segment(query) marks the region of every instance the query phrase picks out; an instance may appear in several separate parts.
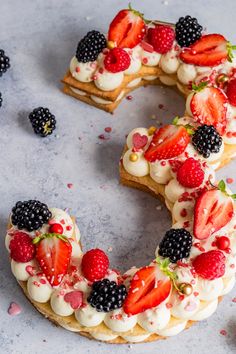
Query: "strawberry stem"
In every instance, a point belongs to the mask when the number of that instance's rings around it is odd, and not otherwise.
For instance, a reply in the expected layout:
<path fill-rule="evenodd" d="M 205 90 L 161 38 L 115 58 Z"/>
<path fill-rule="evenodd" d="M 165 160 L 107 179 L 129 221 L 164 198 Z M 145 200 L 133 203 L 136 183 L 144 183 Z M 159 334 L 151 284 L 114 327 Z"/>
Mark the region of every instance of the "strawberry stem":
<path fill-rule="evenodd" d="M 46 233 L 48 234 L 44 234 L 40 236 L 34 238 L 32 242 L 33 244 L 37 244 L 38 243 L 43 239 L 55 237 L 62 240 L 62 241 L 67 242 L 68 242 L 68 240 L 66 236 L 60 234 L 54 233 Z"/>
<path fill-rule="evenodd" d="M 156 263 L 158 264 L 160 269 L 165 275 L 169 277 L 172 282 L 174 287 L 178 292 L 180 291 L 176 283 L 177 278 L 178 279 L 177 275 L 174 271 L 170 270 L 169 266 L 171 262 L 170 262 L 169 258 L 164 258 L 162 261 L 158 256 L 156 259 Z"/>
<path fill-rule="evenodd" d="M 230 62 L 234 61 L 232 60 L 234 57 L 233 51 L 235 51 L 236 49 L 236 45 L 233 45 L 229 42 L 228 41 L 226 45 L 227 47 L 228 55 L 227 60 Z"/>
<path fill-rule="evenodd" d="M 225 194 L 226 196 L 230 197 L 234 200 L 236 200 L 236 194 L 231 194 L 227 193 L 226 188 L 226 184 L 224 180 L 220 180 L 217 185 L 214 185 L 210 180 L 210 183 L 213 188 L 218 190 Z"/>
<path fill-rule="evenodd" d="M 199 92 L 201 91 L 208 85 L 209 81 L 203 81 L 198 84 L 200 85 L 194 85 L 196 84 L 192 83 L 192 90 L 195 92 Z"/>
<path fill-rule="evenodd" d="M 176 126 L 180 126 L 184 127 L 187 131 L 187 132 L 189 135 L 193 135 L 195 130 L 194 131 L 194 127 L 192 125 L 188 124 L 184 125 L 178 124 L 180 118 L 177 116 L 173 119 L 172 124 Z"/>

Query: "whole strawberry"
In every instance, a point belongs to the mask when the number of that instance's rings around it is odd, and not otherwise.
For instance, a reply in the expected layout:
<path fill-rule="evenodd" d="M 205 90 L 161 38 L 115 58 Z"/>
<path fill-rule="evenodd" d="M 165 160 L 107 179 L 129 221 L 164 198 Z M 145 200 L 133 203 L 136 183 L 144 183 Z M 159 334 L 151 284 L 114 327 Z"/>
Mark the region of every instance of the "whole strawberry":
<path fill-rule="evenodd" d="M 233 78 L 235 79 L 230 80 L 228 84 L 226 92 L 229 102 L 232 106 L 236 106 L 236 78 Z"/>
<path fill-rule="evenodd" d="M 175 37 L 175 33 L 174 31 L 171 27 L 163 25 L 159 25 L 154 28 L 149 28 L 147 36 L 148 41 L 153 47 L 155 51 L 161 54 L 165 54 L 166 53 L 172 48 Z"/>
<path fill-rule="evenodd" d="M 223 253 L 219 250 L 213 250 L 201 254 L 197 256 L 194 260 L 192 264 L 196 273 L 201 277 L 208 280 L 215 280 L 213 279 L 219 278 L 223 276 L 225 272 L 225 264 L 226 258 Z"/>
<path fill-rule="evenodd" d="M 33 244 L 32 243 L 32 239 L 27 233 L 19 231 L 15 231 L 17 232 L 14 232 L 13 237 L 10 242 L 9 246 L 10 252 L 10 256 L 14 261 L 19 262 L 25 263 L 33 259 L 35 255 L 35 248 Z"/>
<path fill-rule="evenodd" d="M 107 256 L 102 250 L 98 249 L 93 249 L 85 253 L 82 259 L 82 271 L 84 275 L 88 280 L 93 282 L 94 281 L 102 279 L 106 275 L 109 265 L 109 260 Z"/>
<path fill-rule="evenodd" d="M 179 183 L 183 186 L 188 188 L 192 188 L 199 187 L 202 183 L 204 179 L 204 172 L 201 166 L 200 162 L 191 157 L 191 158 L 186 159 L 182 165 L 180 167 L 177 172 L 177 179 Z"/>
<path fill-rule="evenodd" d="M 130 58 L 128 54 L 124 49 L 120 48 L 113 48 L 115 49 L 111 49 L 105 57 L 104 62 L 105 69 L 110 72 L 115 73 L 120 72 L 125 70 L 129 67 L 130 63 Z"/>

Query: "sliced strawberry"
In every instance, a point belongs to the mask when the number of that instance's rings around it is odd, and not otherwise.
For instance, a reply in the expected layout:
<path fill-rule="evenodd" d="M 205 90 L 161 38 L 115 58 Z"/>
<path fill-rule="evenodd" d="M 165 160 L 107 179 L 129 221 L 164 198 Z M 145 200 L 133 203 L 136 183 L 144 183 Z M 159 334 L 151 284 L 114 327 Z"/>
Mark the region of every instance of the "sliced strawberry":
<path fill-rule="evenodd" d="M 221 135 L 225 132 L 226 125 L 227 121 L 226 118 L 227 108 L 227 104 L 228 100 L 225 94 L 220 88 L 212 87 L 206 87 L 199 91 L 194 94 L 190 103 L 191 112 L 192 112 L 194 119 L 202 125 L 204 124 L 209 125 L 213 125 Z"/>
<path fill-rule="evenodd" d="M 157 160 L 168 159 L 178 156 L 183 153 L 187 146 L 190 140 L 189 134 L 183 126 L 167 125 L 158 130 L 154 133 L 153 138 L 144 156 L 148 161 L 153 162 Z"/>
<path fill-rule="evenodd" d="M 184 48 L 180 54 L 180 59 L 184 62 L 190 64 L 201 66 L 216 66 L 226 61 L 228 57 L 228 53 L 227 40 L 222 35 L 218 34 L 209 34 L 203 36 L 192 45 L 188 48 Z"/>
<path fill-rule="evenodd" d="M 108 37 L 108 41 L 114 42 L 115 46 L 122 48 L 132 48 L 139 44 L 144 37 L 146 29 L 145 28 L 145 23 L 140 13 L 134 10 L 130 9 L 126 9 L 120 11 L 115 17 L 111 23 L 109 28 Z"/>
<path fill-rule="evenodd" d="M 213 189 L 203 192 L 197 200 L 195 205 L 194 216 L 194 236 L 198 239 L 206 239 L 214 232 L 216 232 L 229 223 L 233 216 L 234 210 L 232 198 L 221 192 L 220 190 Z"/>
<path fill-rule="evenodd" d="M 132 315 L 140 313 L 150 308 L 156 307 L 168 297 L 170 293 L 171 289 L 171 282 L 169 278 L 159 271 L 158 267 L 152 266 L 142 268 L 136 272 L 131 282 L 129 292 L 123 306 L 125 313 Z"/>
<path fill-rule="evenodd" d="M 67 238 L 61 235 L 57 234 L 46 234 L 40 238 L 36 238 L 34 243 L 36 243 L 36 258 L 41 268 L 47 279 L 52 286 L 56 286 L 60 284 L 63 278 L 67 271 L 70 261 L 72 249 L 71 245 Z"/>

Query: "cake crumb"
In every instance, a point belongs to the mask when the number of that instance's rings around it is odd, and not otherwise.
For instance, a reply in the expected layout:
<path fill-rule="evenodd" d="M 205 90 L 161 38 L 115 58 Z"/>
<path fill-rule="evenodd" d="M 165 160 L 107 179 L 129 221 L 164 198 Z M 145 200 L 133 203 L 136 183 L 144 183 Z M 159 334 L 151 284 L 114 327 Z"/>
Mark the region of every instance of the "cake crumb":
<path fill-rule="evenodd" d="M 161 209 L 162 211 L 162 207 L 163 206 L 160 205 L 156 206 L 156 210 L 160 211 Z"/>
<path fill-rule="evenodd" d="M 113 250 L 112 246 L 111 248 L 110 246 L 107 250 L 108 252 L 112 252 Z"/>

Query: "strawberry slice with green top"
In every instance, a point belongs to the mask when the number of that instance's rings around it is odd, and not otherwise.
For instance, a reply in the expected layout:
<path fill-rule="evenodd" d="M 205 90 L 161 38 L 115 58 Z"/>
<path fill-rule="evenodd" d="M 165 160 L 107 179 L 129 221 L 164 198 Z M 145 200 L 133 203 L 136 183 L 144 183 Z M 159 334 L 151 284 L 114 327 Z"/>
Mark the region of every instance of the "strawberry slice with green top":
<path fill-rule="evenodd" d="M 180 59 L 187 64 L 191 64 L 199 66 L 215 66 L 219 65 L 223 63 L 228 59 L 230 62 L 232 59 L 232 51 L 236 48 L 230 44 L 225 38 L 225 37 L 219 34 L 208 34 L 203 36 L 188 48 L 184 48 L 180 54 Z"/>
<path fill-rule="evenodd" d="M 129 315 L 134 315 L 142 312 L 146 310 L 157 306 L 165 300 L 166 300 L 170 293 L 172 285 L 170 278 L 160 271 L 159 267 L 153 266 L 148 266 L 143 268 L 136 272 L 131 282 L 129 292 L 123 306 L 125 313 Z"/>
<path fill-rule="evenodd" d="M 227 105 L 228 99 L 224 92 L 220 88 L 214 87 L 206 87 L 200 86 L 202 87 L 193 86 L 195 91 L 190 102 L 190 108 L 193 115 L 195 121 L 196 121 L 202 125 L 206 124 L 207 125 L 213 125 L 221 136 L 225 132 L 227 121 L 226 117 L 227 115 Z"/>
<path fill-rule="evenodd" d="M 48 281 L 52 286 L 56 286 L 60 284 L 64 276 L 67 272 L 71 257 L 72 247 L 69 241 L 64 235 L 58 234 L 53 233 L 51 234 L 44 234 L 43 236 L 37 237 L 33 240 L 33 243 L 36 244 L 36 258 L 40 266 Z"/>
<path fill-rule="evenodd" d="M 216 232 L 228 224 L 231 220 L 234 214 L 234 206 L 232 197 L 235 198 L 235 195 L 230 196 L 226 193 L 225 189 L 225 185 L 224 181 L 220 181 L 218 185 L 218 189 L 213 189 L 203 192 L 197 200 L 195 205 L 194 214 L 194 225 L 193 227 L 194 235 L 196 238 L 201 240 L 206 239 L 212 234 Z"/>
<path fill-rule="evenodd" d="M 109 28 L 108 37 L 108 41 L 113 42 L 115 47 L 126 48 L 133 48 L 141 42 L 144 37 L 146 30 L 145 23 L 143 19 L 143 15 L 137 11 L 129 7 L 129 9 L 125 9 L 120 11 L 115 17 L 111 23 Z"/>
<path fill-rule="evenodd" d="M 152 140 L 149 146 L 144 155 L 144 156 L 149 162 L 153 162 L 157 160 L 168 159 L 178 156 L 184 152 L 190 140 L 189 134 L 184 126 L 170 125 L 166 125 L 155 132 L 153 136 Z"/>

